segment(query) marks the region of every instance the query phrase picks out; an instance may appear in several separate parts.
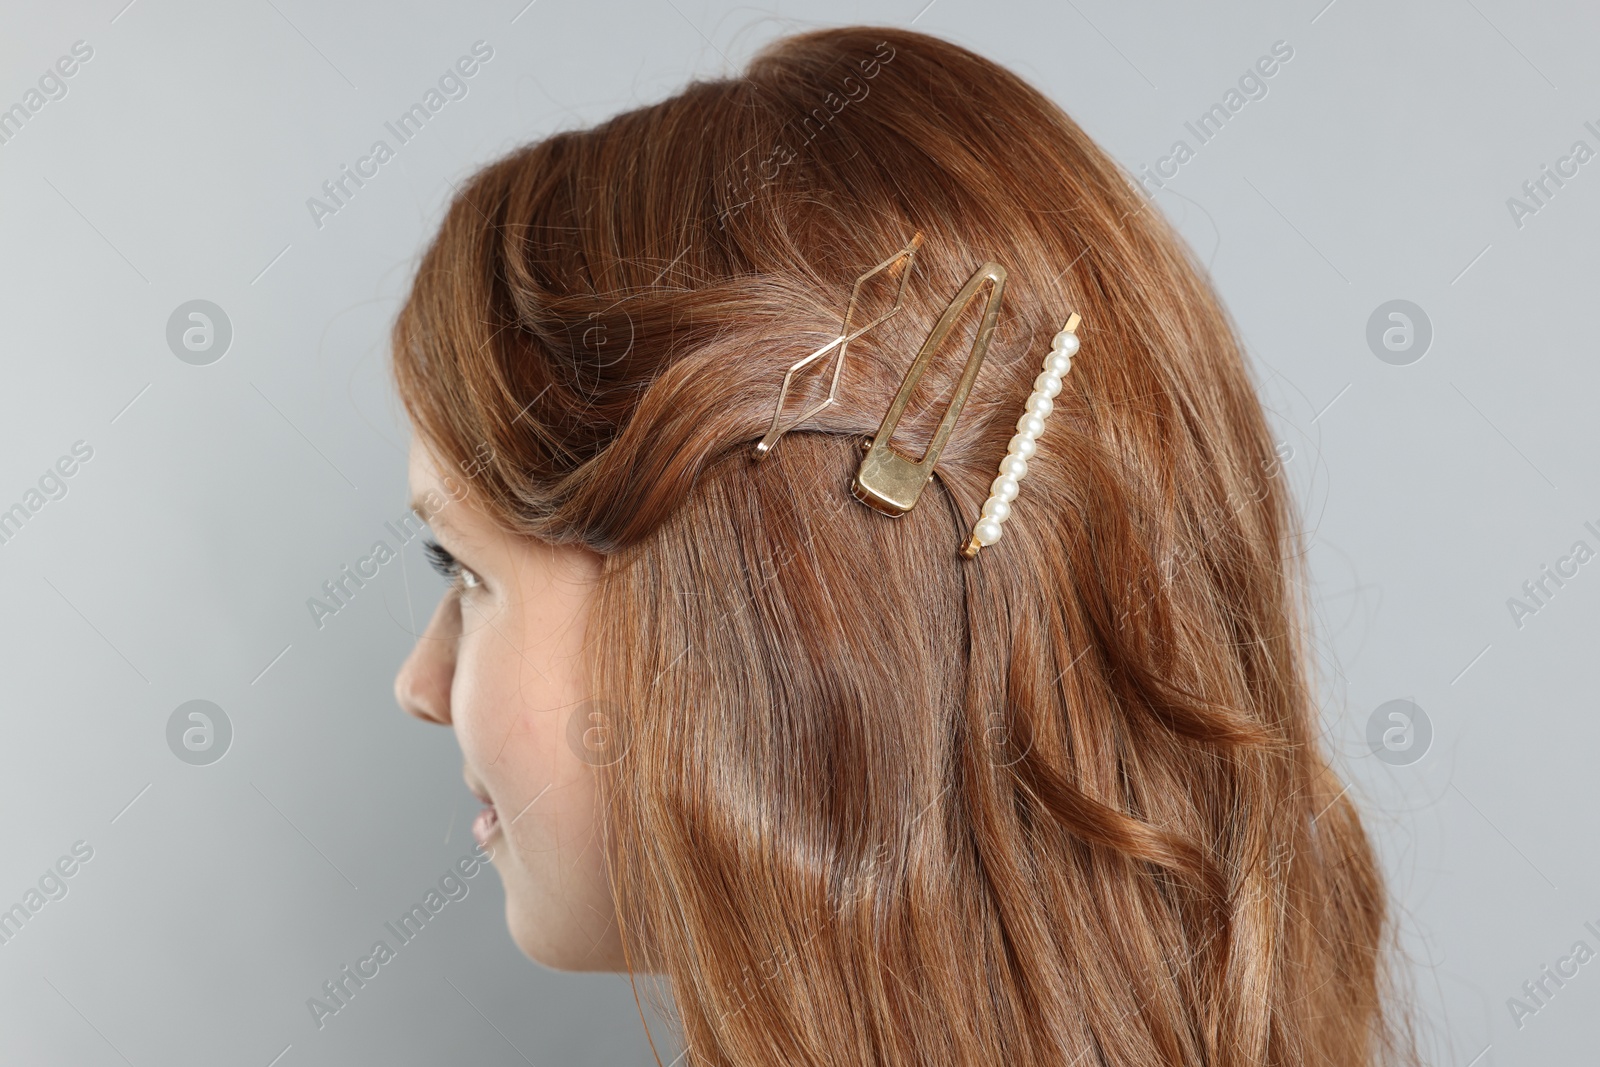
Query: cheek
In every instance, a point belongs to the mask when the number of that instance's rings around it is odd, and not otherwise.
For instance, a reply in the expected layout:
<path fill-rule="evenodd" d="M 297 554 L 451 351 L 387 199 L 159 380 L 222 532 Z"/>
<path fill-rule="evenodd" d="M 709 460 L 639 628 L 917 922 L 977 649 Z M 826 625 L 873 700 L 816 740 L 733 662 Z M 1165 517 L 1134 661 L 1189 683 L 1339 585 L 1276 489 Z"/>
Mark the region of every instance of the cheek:
<path fill-rule="evenodd" d="M 500 812 L 502 831 L 511 847 L 503 871 L 509 864 L 513 896 L 542 915 L 546 909 L 534 902 L 583 897 L 600 885 L 596 833 L 596 784 L 592 768 L 582 761 L 569 738 L 570 719 L 576 707 L 563 682 L 531 651 L 522 656 L 491 630 L 458 668 L 459 703 L 453 720 L 466 761 L 488 788 Z"/>
<path fill-rule="evenodd" d="M 501 612 L 486 618 L 482 612 L 470 607 L 463 612 L 464 626 L 452 688 L 452 718 L 465 761 L 487 784 L 505 821 L 516 817 L 548 787 L 548 792 L 515 826 L 520 832 L 558 793 L 566 793 L 579 769 L 566 741 L 565 729 L 573 700 L 562 662 L 549 662 L 516 612 Z"/>

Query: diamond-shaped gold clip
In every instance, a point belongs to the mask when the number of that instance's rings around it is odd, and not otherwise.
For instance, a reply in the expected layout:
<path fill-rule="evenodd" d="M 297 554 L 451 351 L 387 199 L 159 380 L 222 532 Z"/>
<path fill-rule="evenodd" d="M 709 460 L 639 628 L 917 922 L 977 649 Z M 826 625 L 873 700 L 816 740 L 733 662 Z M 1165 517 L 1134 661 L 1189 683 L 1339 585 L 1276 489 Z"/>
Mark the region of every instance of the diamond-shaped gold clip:
<path fill-rule="evenodd" d="M 854 285 L 839 335 L 812 353 L 792 365 L 786 373 L 779 394 L 770 428 L 755 447 L 754 458 L 758 460 L 765 458 L 782 435 L 835 402 L 848 343 L 895 315 L 901 309 L 905 287 L 914 266 L 916 252 L 923 240 L 923 235 L 919 230 L 903 248 L 858 277 Z M 827 397 L 780 428 L 784 406 L 792 381 L 797 373 L 836 348 L 837 352 L 830 386 Z M 863 287 L 871 278 L 895 265 L 901 259 L 907 260 L 897 286 L 893 303 L 889 310 L 866 324 L 852 330 L 852 323 Z"/>

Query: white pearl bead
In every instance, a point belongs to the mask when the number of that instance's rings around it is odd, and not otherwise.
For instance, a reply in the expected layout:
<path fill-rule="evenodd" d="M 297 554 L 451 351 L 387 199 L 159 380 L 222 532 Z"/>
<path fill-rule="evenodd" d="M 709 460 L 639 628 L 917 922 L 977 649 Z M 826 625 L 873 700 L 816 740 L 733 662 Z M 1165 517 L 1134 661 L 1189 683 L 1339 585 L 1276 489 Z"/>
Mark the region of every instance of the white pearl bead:
<path fill-rule="evenodd" d="M 974 528 L 973 535 L 980 545 L 988 546 L 994 544 L 1001 538 L 1002 528 L 1000 522 L 988 517 L 978 520 Z"/>
<path fill-rule="evenodd" d="M 994 480 L 991 486 L 991 495 L 1008 502 L 1015 499 L 1019 491 L 1019 483 L 1017 479 L 1007 474 L 1002 474 Z"/>
<path fill-rule="evenodd" d="M 1061 330 L 1052 340 L 1052 350 L 1064 353 L 1070 357 L 1078 351 L 1080 343 L 1075 333 Z"/>
<path fill-rule="evenodd" d="M 1013 436 L 1008 443 L 1008 453 L 1019 455 L 1026 459 L 1032 459 L 1037 448 L 1037 443 L 1032 435 L 1018 433 Z"/>
<path fill-rule="evenodd" d="M 1002 461 L 999 467 L 1001 473 L 1013 477 L 1019 481 L 1026 475 L 1028 468 L 1027 460 L 1017 455 L 1008 454 Z"/>
<path fill-rule="evenodd" d="M 1042 434 L 1044 427 L 1044 419 L 1031 410 L 1028 410 L 1020 417 L 1015 425 L 1016 431 L 1036 438 Z"/>
<path fill-rule="evenodd" d="M 1038 375 L 1033 384 L 1034 392 L 1043 394 L 1052 398 L 1058 395 L 1062 387 L 1062 382 L 1060 376 L 1052 374 L 1049 370 L 1044 370 Z"/>
<path fill-rule="evenodd" d="M 1045 370 L 1059 377 L 1063 377 L 1070 371 L 1072 364 L 1070 355 L 1062 352 L 1052 352 L 1045 362 Z"/>
<path fill-rule="evenodd" d="M 982 509 L 982 515 L 1003 523 L 1009 516 L 1011 512 L 1011 503 L 992 497 L 987 500 Z"/>
<path fill-rule="evenodd" d="M 1053 409 L 1053 402 L 1050 397 L 1041 393 L 1035 393 L 1030 396 L 1026 406 L 1026 410 L 1039 416 L 1041 420 L 1049 416 Z"/>

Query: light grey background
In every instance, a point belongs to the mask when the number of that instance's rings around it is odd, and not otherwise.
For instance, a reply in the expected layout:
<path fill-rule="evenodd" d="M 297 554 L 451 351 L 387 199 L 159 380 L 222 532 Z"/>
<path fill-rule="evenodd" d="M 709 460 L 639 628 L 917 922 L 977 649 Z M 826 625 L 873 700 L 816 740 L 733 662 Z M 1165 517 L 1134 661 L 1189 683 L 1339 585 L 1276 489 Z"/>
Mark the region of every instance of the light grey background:
<path fill-rule="evenodd" d="M 386 382 L 386 329 L 455 182 L 514 145 L 668 95 L 692 76 L 727 72 L 779 32 L 842 22 L 913 23 L 1007 64 L 1050 94 L 1131 171 L 1153 163 L 1278 40 L 1294 55 L 1155 198 L 1211 267 L 1256 364 L 1310 533 L 1329 739 L 1369 816 L 1399 904 L 1424 1048 L 1437 1064 L 1532 1065 L 1594 1058 L 1600 962 L 1587 963 L 1519 1026 L 1506 1002 L 1581 939 L 1600 952 L 1600 874 L 1593 829 L 1600 562 L 1587 563 L 1519 627 L 1506 602 L 1600 523 L 1594 322 L 1600 161 L 1590 161 L 1519 228 L 1506 202 L 1580 139 L 1600 150 L 1595 9 L 1572 1 L 1532 8 L 1505 0 L 1188 4 L 908 2 L 739 5 L 688 0 L 345 4 L 173 0 L 37 5 L 11 0 L 0 15 L 0 108 L 12 105 L 79 39 L 94 55 L 0 152 L 0 508 L 11 506 L 79 439 L 94 455 L 0 552 L 0 908 L 13 904 L 79 839 L 95 854 L 0 953 L 0 1062 L 22 1064 L 635 1064 L 651 1062 L 626 980 L 547 973 L 519 956 L 505 936 L 497 878 L 485 874 L 320 1032 L 304 1004 L 469 847 L 471 809 L 451 734 L 401 716 L 389 695 L 393 673 L 441 590 L 413 546 L 319 631 L 304 604 L 404 511 L 404 423 Z M 316 227 L 305 204 L 480 38 L 495 56 L 338 214 Z M 165 343 L 168 315 L 194 298 L 216 302 L 233 323 L 231 350 L 209 367 L 179 361 Z M 1401 367 L 1379 360 L 1366 342 L 1368 316 L 1394 298 L 1420 305 L 1435 331 L 1424 359 Z M 167 749 L 168 716 L 194 698 L 223 707 L 235 734 L 222 761 L 190 766 Z M 1432 748 L 1416 763 L 1377 760 L 1366 742 L 1369 715 L 1396 698 L 1415 700 L 1432 722 Z"/>

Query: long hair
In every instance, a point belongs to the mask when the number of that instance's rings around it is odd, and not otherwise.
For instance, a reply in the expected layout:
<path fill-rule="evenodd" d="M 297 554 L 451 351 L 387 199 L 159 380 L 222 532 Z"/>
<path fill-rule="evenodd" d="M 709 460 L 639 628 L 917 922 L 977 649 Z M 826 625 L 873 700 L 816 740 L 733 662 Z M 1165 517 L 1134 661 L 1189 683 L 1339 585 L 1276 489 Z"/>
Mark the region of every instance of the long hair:
<path fill-rule="evenodd" d="M 517 150 L 475 174 L 451 204 L 393 332 L 396 379 L 412 421 L 443 459 L 475 465 L 474 490 L 500 523 L 531 538 L 588 546 L 606 557 L 590 625 L 594 705 L 605 710 L 609 757 L 599 763 L 608 864 L 630 959 L 669 982 L 690 1064 L 1367 1065 L 1405 1053 L 1385 1008 L 1386 905 L 1381 879 L 1358 813 L 1319 745 L 1295 511 L 1238 339 L 1202 269 L 1124 172 L 1059 108 L 1013 74 L 956 45 L 903 30 L 846 28 L 790 36 L 765 49 L 741 76 L 693 83 L 673 98 Z M 974 268 L 992 258 L 1010 272 L 992 346 L 919 506 L 894 520 L 851 499 L 849 481 L 922 339 Z M 853 279 L 924 233 L 900 313 L 849 346 L 837 396 L 754 463 L 787 367 L 837 334 Z M 1081 345 L 1000 540 L 969 562 L 959 557 L 1052 336 L 1071 310 L 1082 314 Z M 923 379 L 894 443 L 914 457 L 940 417 L 968 352 L 958 337 Z M 829 370 L 799 377 L 786 416 L 824 396 Z"/>

